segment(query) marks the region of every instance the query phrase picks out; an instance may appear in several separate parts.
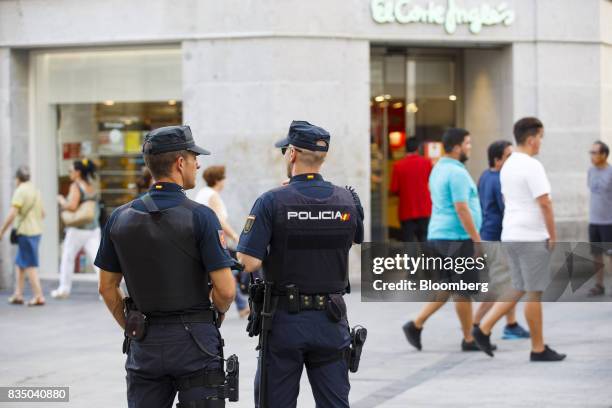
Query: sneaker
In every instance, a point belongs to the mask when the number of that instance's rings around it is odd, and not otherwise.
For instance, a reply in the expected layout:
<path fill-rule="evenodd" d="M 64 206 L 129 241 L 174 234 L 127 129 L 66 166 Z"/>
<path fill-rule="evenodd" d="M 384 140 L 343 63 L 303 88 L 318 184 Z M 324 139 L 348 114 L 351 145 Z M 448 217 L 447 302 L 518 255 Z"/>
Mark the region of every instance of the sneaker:
<path fill-rule="evenodd" d="M 566 358 L 566 354 L 562 354 L 558 353 L 552 349 L 545 345 L 545 350 L 541 352 L 537 353 L 535 352 L 531 352 L 530 357 L 530 361 L 535 362 L 550 362 L 561 361 Z"/>
<path fill-rule="evenodd" d="M 69 293 L 58 290 L 60 289 L 56 289 L 52 291 L 51 292 L 51 296 L 55 299 L 66 299 L 69 297 Z"/>
<path fill-rule="evenodd" d="M 406 338 L 409 343 L 419 351 L 422 349 L 421 339 L 421 335 L 422 329 L 417 328 L 413 320 L 408 322 L 402 328 Z"/>
<path fill-rule="evenodd" d="M 517 323 L 512 326 L 506 325 L 504 329 L 502 339 L 508 340 L 515 339 L 523 339 L 530 338 L 530 332 L 525 329 Z"/>
<path fill-rule="evenodd" d="M 485 335 L 479 327 L 473 327 L 472 333 L 475 342 L 480 349 L 488 355 L 492 357 L 494 356 L 493 352 L 493 348 L 490 342 L 490 335 Z"/>
<path fill-rule="evenodd" d="M 475 341 L 469 342 L 465 341 L 465 339 L 462 339 L 461 347 L 462 351 L 467 352 L 477 351 L 481 351 L 481 350 L 478 346 Z M 497 345 L 493 344 L 492 343 L 491 348 L 493 351 L 497 350 Z"/>

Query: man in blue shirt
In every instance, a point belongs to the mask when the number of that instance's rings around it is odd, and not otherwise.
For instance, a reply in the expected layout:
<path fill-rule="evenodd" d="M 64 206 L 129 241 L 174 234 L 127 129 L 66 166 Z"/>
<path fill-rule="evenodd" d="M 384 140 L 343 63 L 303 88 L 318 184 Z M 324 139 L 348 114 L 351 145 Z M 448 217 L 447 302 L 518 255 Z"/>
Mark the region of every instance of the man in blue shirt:
<path fill-rule="evenodd" d="M 488 148 L 488 155 L 489 169 L 485 170 L 479 179 L 478 188 L 483 215 L 483 222 L 480 232 L 482 240 L 491 242 L 486 247 L 489 278 L 490 285 L 498 291 L 493 297 L 498 294 L 500 289 L 510 283 L 510 277 L 508 265 L 505 259 L 505 255 L 500 251 L 500 246 L 504 208 L 504 200 L 501 192 L 500 171 L 504 163 L 512 152 L 512 144 L 505 140 L 500 140 L 491 144 Z M 516 319 L 514 306 L 506 315 L 507 322 L 503 334 L 503 339 L 512 339 L 529 338 L 529 332 L 519 325 Z M 480 322 L 493 305 L 493 302 L 482 302 L 474 316 L 474 326 L 479 326 Z"/>
<path fill-rule="evenodd" d="M 252 272 L 262 267 L 267 284 L 273 283 L 272 293 L 273 317 L 265 349 L 266 355 L 265 361 L 260 359 L 256 376 L 255 405 L 262 408 L 296 407 L 301 375 L 305 365 L 317 407 L 349 407 L 348 395 L 350 388 L 346 355 L 351 340 L 343 296 L 348 291 L 348 254 L 351 244 L 363 242 L 363 211 L 356 193 L 324 180 L 319 171 L 329 148 L 330 135 L 326 130 L 304 121 L 293 121 L 287 137 L 276 144 L 283 154 L 290 179 L 288 184 L 265 193 L 257 199 L 248 217 L 237 247 L 239 261 L 244 264 L 245 271 Z M 268 380 L 262 380 L 262 368 L 266 366 Z M 336 306 L 343 312 L 334 315 L 331 310 Z"/>
<path fill-rule="evenodd" d="M 437 257 L 475 257 L 474 243 L 482 241 L 479 232 L 482 221 L 480 204 L 476 186 L 464 164 L 468 160 L 471 150 L 471 139 L 468 131 L 464 129 L 450 128 L 443 136 L 443 144 L 446 153 L 433 168 L 429 181 L 433 207 L 428 232 L 429 246 Z M 403 326 L 404 333 L 409 343 L 421 351 L 421 334 L 425 321 L 447 302 L 451 294 L 450 292 L 439 292 L 437 301 L 428 303 L 413 321 L 410 321 Z M 461 346 L 463 351 L 479 351 L 471 334 L 472 324 L 472 316 L 471 293 L 463 292 L 455 292 L 455 307 L 462 327 L 463 335 Z M 472 282 L 478 282 L 478 271 L 471 268 L 460 274 L 450 271 L 441 271 L 440 280 L 450 282 L 462 280 Z"/>
<path fill-rule="evenodd" d="M 143 147 L 144 159 L 156 182 L 147 194 L 115 210 L 105 226 L 95 263 L 100 269 L 99 290 L 110 312 L 125 332 L 124 351 L 127 355 L 126 370 L 128 407 L 132 408 L 143 407 L 170 408 L 178 391 L 179 406 L 191 406 L 204 400 L 217 400 L 219 387 L 224 383 L 222 348 L 223 341 L 215 324 L 220 324 L 235 295 L 235 281 L 230 268 L 234 263 L 227 252 L 219 220 L 211 209 L 187 199 L 184 190 L 194 188 L 199 163 L 196 156 L 210 153 L 196 146 L 188 126 L 171 126 L 157 129 L 148 134 Z M 129 320 L 124 314 L 123 293 L 119 286 L 124 277 L 132 303 Z M 212 309 L 214 305 L 220 317 Z"/>

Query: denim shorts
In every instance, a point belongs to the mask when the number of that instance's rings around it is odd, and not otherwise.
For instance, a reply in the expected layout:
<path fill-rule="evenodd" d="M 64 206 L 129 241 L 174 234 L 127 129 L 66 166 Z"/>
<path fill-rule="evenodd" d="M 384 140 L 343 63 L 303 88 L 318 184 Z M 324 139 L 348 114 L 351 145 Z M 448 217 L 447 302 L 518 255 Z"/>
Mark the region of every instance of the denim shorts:
<path fill-rule="evenodd" d="M 18 235 L 18 250 L 15 262 L 18 267 L 22 268 L 35 267 L 39 267 L 39 246 L 41 235 L 29 236 L 22 235 Z"/>

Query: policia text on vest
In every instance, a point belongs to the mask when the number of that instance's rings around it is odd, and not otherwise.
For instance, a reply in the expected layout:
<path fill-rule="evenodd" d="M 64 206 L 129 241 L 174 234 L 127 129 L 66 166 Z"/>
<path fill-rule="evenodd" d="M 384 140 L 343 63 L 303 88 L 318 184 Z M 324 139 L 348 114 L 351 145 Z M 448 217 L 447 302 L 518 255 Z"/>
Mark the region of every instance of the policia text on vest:
<path fill-rule="evenodd" d="M 250 336 L 259 336 L 259 361 L 256 378 L 255 406 L 261 408 L 284 408 L 296 405 L 303 366 L 307 369 L 317 406 L 348 407 L 349 380 L 348 373 L 357 371 L 362 348 L 368 332 L 362 327 L 349 328 L 346 305 L 342 296 L 350 291 L 348 279 L 348 252 L 353 244 L 363 242 L 363 211 L 357 194 L 351 189 L 336 186 L 324 180 L 319 171 L 329 148 L 330 136 L 326 130 L 304 121 L 293 121 L 287 136 L 276 144 L 284 156 L 289 182 L 284 186 L 270 190 L 259 197 L 250 212 L 238 245 L 238 258 L 248 273 L 263 268 L 263 279 L 252 279 L 249 290 L 251 310 L 247 330 Z"/>
<path fill-rule="evenodd" d="M 194 188 L 198 167 L 197 156 L 210 153 L 195 145 L 189 126 L 171 126 L 154 130 L 147 135 L 143 147 L 144 159 L 156 182 L 145 195 L 115 210 L 105 225 L 95 263 L 100 269 L 100 292 L 113 316 L 124 329 L 127 379 L 127 399 L 129 408 L 171 408 L 178 392 L 178 407 L 220 408 L 225 406 L 225 399 L 238 400 L 238 361 L 236 355 L 225 359 L 219 326 L 234 297 L 236 283 L 230 268 L 235 264 L 226 249 L 219 221 L 211 209 L 187 199 L 184 190 Z M 123 294 L 118 285 L 124 278 L 130 297 L 123 302 Z"/>

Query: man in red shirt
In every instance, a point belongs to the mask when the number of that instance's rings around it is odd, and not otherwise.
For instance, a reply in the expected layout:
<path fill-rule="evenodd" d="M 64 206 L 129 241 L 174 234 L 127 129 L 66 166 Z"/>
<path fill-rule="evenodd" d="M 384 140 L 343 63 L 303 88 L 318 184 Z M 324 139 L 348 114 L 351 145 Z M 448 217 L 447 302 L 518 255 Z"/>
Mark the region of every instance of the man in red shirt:
<path fill-rule="evenodd" d="M 391 193 L 399 195 L 399 218 L 401 222 L 403 242 L 424 242 L 427 237 L 427 229 L 432 206 L 428 183 L 432 167 L 431 161 L 418 154 L 419 141 L 413 136 L 406 141 L 406 156 L 394 163 L 390 188 Z"/>

